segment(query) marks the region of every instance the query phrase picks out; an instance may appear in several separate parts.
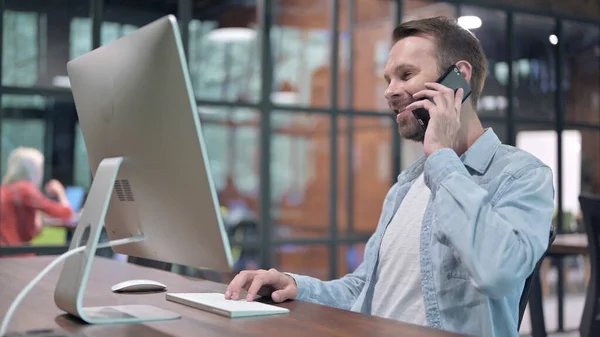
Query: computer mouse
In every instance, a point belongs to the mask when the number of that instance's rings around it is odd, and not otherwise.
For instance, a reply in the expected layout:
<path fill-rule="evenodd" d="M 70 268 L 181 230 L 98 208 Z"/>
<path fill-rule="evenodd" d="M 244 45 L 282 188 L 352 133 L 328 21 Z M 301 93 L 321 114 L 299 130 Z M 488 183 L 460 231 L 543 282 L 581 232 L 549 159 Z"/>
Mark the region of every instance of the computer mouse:
<path fill-rule="evenodd" d="M 162 291 L 166 289 L 166 285 L 156 281 L 139 279 L 137 280 L 129 280 L 118 283 L 112 286 L 111 289 L 114 292 L 131 292 L 154 291 Z"/>

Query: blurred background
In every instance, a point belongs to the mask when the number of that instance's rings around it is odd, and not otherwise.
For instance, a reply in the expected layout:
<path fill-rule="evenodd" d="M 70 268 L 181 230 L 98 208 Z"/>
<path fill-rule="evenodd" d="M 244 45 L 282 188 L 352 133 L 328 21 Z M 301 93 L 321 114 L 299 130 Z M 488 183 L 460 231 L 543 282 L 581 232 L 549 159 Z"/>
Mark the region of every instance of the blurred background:
<path fill-rule="evenodd" d="M 57 179 L 65 185 L 73 208 L 80 208 L 92 180 L 66 70 L 66 62 L 123 36 L 169 13 L 178 17 L 211 165 L 238 268 L 271 267 L 330 280 L 353 270 L 361 262 L 365 243 L 376 227 L 384 196 L 401 171 L 422 155 L 421 145 L 399 139 L 393 115 L 389 112 L 383 95 L 386 85 L 382 77 L 392 30 L 399 22 L 440 15 L 454 17 L 481 40 L 488 59 L 489 71 L 478 109 L 483 125 L 493 128 L 503 142 L 530 151 L 553 168 L 557 188 L 555 225 L 561 233 L 584 233 L 578 201 L 579 192 L 600 193 L 600 3 L 591 1 L 541 1 L 321 0 L 0 0 L 0 29 L 1 171 L 5 175 L 8 155 L 17 147 L 33 147 L 44 153 L 44 180 Z M 542 274 L 546 298 L 553 300 L 559 278 L 565 282 L 568 296 L 583 296 L 586 279 L 586 259 L 575 255 L 560 263 L 549 263 Z M 29 252 L 41 255 L 65 252 L 73 229 L 69 226 L 46 226 L 36 238 L 20 247 L 0 247 L 0 255 Z M 197 276 L 198 270 L 168 265 L 171 270 Z M 556 326 L 554 313 L 546 319 Z M 115 258 L 110 250 L 102 255 Z"/>

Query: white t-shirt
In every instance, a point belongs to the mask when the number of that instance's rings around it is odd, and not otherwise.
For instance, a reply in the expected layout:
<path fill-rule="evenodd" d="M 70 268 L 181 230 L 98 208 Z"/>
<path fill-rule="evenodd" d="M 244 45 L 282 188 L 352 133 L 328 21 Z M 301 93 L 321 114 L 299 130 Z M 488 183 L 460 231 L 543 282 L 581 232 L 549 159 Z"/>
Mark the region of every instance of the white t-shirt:
<path fill-rule="evenodd" d="M 422 291 L 420 267 L 420 234 L 424 215 L 430 196 L 430 191 L 425 182 L 422 173 L 413 184 L 389 224 L 383 237 L 379 254 L 379 261 L 372 305 L 372 314 L 378 316 L 424 326 L 427 325 Z"/>

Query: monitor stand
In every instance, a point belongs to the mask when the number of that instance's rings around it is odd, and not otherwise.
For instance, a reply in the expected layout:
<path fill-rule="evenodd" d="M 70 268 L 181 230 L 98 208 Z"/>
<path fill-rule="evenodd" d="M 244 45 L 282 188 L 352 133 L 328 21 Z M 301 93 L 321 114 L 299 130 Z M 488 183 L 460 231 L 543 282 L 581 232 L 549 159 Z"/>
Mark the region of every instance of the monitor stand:
<path fill-rule="evenodd" d="M 171 320 L 182 318 L 179 314 L 149 305 L 127 305 L 92 307 L 83 307 L 83 298 L 89 275 L 93 262 L 109 205 L 119 170 L 124 162 L 124 157 L 104 158 L 98 168 L 94 178 L 77 227 L 70 246 L 70 250 L 80 247 L 85 234 L 89 234 L 85 250 L 66 259 L 58 282 L 55 291 L 54 297 L 56 305 L 62 310 L 81 319 L 90 324 L 140 323 L 141 322 Z"/>

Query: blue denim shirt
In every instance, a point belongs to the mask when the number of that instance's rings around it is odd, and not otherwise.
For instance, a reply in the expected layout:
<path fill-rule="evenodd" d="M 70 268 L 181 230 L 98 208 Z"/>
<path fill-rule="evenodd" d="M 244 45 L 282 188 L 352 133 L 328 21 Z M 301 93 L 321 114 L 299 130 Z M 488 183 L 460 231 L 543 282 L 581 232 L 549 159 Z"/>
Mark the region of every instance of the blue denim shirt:
<path fill-rule="evenodd" d="M 428 326 L 469 335 L 491 337 L 505 337 L 518 336 L 519 300 L 526 280 L 547 248 L 554 209 L 553 175 L 550 168 L 527 152 L 502 144 L 492 129 L 488 129 L 460 158 L 452 149 L 442 149 L 427 157 L 423 157 L 409 168 L 402 172 L 384 200 L 382 213 L 376 230 L 367 243 L 363 261 L 354 272 L 332 281 L 323 281 L 307 276 L 289 274 L 296 280 L 299 293 L 297 299 L 363 313 L 370 314 L 380 246 L 386 228 L 415 179 L 424 171 L 425 182 L 432 192 L 425 214 L 420 235 L 420 259 L 422 287 Z"/>

